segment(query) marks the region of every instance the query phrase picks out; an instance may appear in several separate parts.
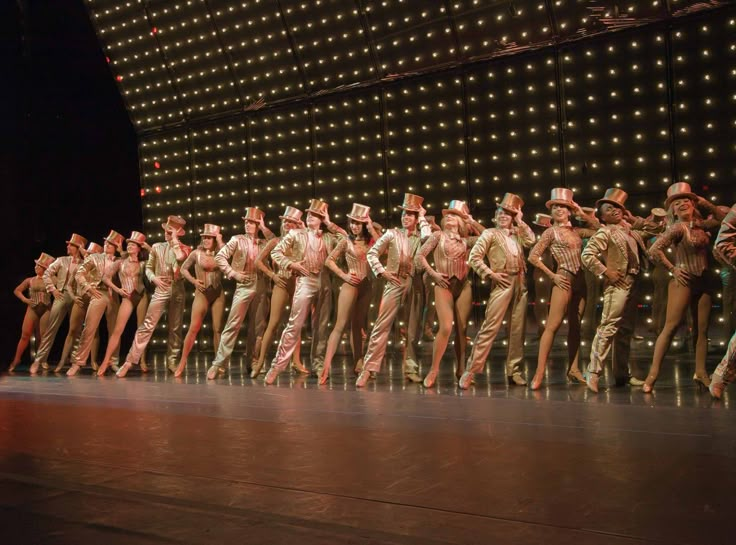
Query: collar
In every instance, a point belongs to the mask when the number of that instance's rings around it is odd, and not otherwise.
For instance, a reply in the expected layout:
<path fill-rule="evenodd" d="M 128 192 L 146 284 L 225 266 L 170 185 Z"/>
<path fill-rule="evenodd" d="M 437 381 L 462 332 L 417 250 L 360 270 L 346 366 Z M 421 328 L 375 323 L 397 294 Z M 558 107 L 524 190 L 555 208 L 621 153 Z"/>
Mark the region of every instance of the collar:
<path fill-rule="evenodd" d="M 319 229 L 314 230 L 310 229 L 308 229 L 308 233 L 312 234 L 313 235 L 318 238 L 321 238 L 323 234 L 323 232 Z"/>
<path fill-rule="evenodd" d="M 566 227 L 571 228 L 572 226 L 571 222 L 569 221 L 565 222 L 567 223 L 563 223 L 555 224 L 555 226 L 560 227 Z"/>
<path fill-rule="evenodd" d="M 444 234 L 448 239 L 452 240 L 461 241 L 463 240 L 459 233 L 455 232 L 444 232 Z"/>

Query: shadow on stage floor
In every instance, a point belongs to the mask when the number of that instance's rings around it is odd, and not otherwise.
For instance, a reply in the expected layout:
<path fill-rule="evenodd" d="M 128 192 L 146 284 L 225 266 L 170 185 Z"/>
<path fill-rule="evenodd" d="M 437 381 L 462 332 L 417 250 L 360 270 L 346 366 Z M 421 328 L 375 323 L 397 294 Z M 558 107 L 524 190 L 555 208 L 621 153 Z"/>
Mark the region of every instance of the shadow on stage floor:
<path fill-rule="evenodd" d="M 208 383 L 204 378 L 207 359 L 194 360 L 185 379 L 172 379 L 158 357 L 152 373 L 124 378 L 7 375 L 0 377 L 0 522 L 6 543 L 144 543 L 301 543 L 399 544 L 468 543 L 622 544 L 627 543 L 731 543 L 736 447 L 736 422 L 730 398 L 715 402 L 694 387 L 689 353 L 671 354 L 654 395 L 633 387 L 609 388 L 595 396 L 580 385 L 565 384 L 563 354 L 555 352 L 546 385 L 538 392 L 506 385 L 494 351 L 492 373 L 478 377 L 476 386 L 465 392 L 457 390 L 448 361 L 437 388 L 430 390 L 404 381 L 396 361 L 363 391 L 356 391 L 348 361 L 338 363 L 329 386 L 319 387 L 314 378 L 285 373 L 272 388 L 244 376 L 239 363 L 228 378 Z M 718 359 L 714 353 L 708 363 L 711 371 Z"/>

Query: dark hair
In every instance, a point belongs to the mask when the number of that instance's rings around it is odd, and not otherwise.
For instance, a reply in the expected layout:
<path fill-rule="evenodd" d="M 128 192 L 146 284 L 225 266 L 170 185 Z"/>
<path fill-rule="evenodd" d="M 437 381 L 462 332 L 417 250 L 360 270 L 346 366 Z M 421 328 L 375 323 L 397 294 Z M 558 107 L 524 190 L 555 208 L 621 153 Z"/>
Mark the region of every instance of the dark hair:
<path fill-rule="evenodd" d="M 366 223 L 362 222 L 358 222 L 349 218 L 348 219 L 347 228 L 347 232 L 350 240 L 354 240 L 357 238 L 352 232 L 351 226 L 350 224 L 355 221 L 357 223 L 361 223 L 361 234 L 362 238 L 366 241 L 370 241 L 372 237 L 369 232 Z"/>

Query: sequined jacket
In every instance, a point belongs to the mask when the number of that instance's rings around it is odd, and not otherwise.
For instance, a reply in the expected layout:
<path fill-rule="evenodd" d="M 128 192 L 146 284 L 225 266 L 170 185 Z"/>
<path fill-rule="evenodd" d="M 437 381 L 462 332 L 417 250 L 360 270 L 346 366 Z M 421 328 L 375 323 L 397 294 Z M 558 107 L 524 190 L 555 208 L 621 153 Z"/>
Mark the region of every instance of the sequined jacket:
<path fill-rule="evenodd" d="M 215 260 L 220 270 L 224 274 L 226 278 L 233 279 L 237 273 L 245 275 L 244 283 L 249 284 L 253 283 L 257 280 L 258 270 L 256 266 L 256 259 L 262 248 L 265 242 L 257 237 L 244 234 L 240 234 L 232 237 L 216 254 Z M 269 240 L 275 237 L 270 230 L 263 230 L 264 234 Z"/>
<path fill-rule="evenodd" d="M 152 245 L 146 265 L 145 274 L 151 283 L 158 276 L 171 278 L 176 281 L 181 279 L 180 272 L 180 267 L 191 251 L 191 248 L 178 241 L 172 243 L 166 242 L 160 242 Z"/>
<path fill-rule="evenodd" d="M 423 240 L 431 236 L 431 228 L 425 220 L 419 230 L 415 230 L 413 235 L 409 236 L 404 228 L 388 229 L 376 242 L 368 252 L 367 259 L 375 275 L 380 277 L 386 270 L 401 277 L 413 276 L 415 271 L 414 260 Z M 385 251 L 388 255 L 386 267 L 380 263 L 380 257 Z"/>
<path fill-rule="evenodd" d="M 715 242 L 715 247 L 714 252 L 721 262 L 730 266 L 736 269 L 736 206 L 735 204 L 723 220 Z"/>
<path fill-rule="evenodd" d="M 111 277 L 117 259 L 114 255 L 110 258 L 104 253 L 98 254 L 91 254 L 86 257 L 75 273 L 75 279 L 80 294 L 86 294 L 92 287 L 96 288 L 101 285 L 104 277 Z"/>
<path fill-rule="evenodd" d="M 75 293 L 76 285 L 74 278 L 76 270 L 82 261 L 80 259 L 73 261 L 71 256 L 64 256 L 56 259 L 51 264 L 46 270 L 43 275 L 43 280 L 47 291 L 52 292 L 55 288 L 62 292 L 65 288 L 73 294 Z"/>
<path fill-rule="evenodd" d="M 293 229 L 283 237 L 271 252 L 272 260 L 283 270 L 290 270 L 291 263 L 301 263 L 306 266 L 308 266 L 304 263 L 309 241 L 309 230 L 305 228 L 303 229 Z M 320 235 L 324 245 L 325 260 L 336 246 L 338 242 L 338 237 L 331 233 L 327 232 Z M 324 262 L 317 267 L 321 270 L 324 264 Z M 327 225 L 329 230 L 334 224 Z M 316 274 L 319 271 L 309 271 Z"/>
<path fill-rule="evenodd" d="M 526 272 L 526 266 L 524 256 L 524 249 L 532 246 L 535 240 L 534 233 L 526 223 L 520 222 L 511 232 L 510 236 L 506 235 L 500 228 L 491 228 L 484 230 L 470 251 L 469 258 L 470 265 L 476 273 L 484 279 L 494 272 Z M 517 247 L 517 263 L 512 262 L 506 245 L 509 238 Z M 489 261 L 490 267 L 485 263 L 485 257 Z"/>
<path fill-rule="evenodd" d="M 582 253 L 581 259 L 585 268 L 594 274 L 600 276 L 609 268 L 618 271 L 622 274 L 636 274 L 644 264 L 647 251 L 642 237 L 638 231 L 631 229 L 629 225 L 623 223 L 616 225 L 604 225 L 590 238 Z M 631 253 L 635 253 L 638 258 L 638 263 L 629 263 L 629 257 Z M 629 238 L 633 239 L 633 244 L 629 246 Z"/>
<path fill-rule="evenodd" d="M 461 281 L 466 278 L 469 270 L 468 262 L 469 252 L 479 237 L 475 236 L 467 237 L 454 236 L 440 231 L 434 231 L 422 245 L 415 258 L 415 264 L 418 270 L 428 271 L 432 269 L 451 278 L 455 277 Z M 433 252 L 434 267 L 430 266 L 427 257 Z"/>

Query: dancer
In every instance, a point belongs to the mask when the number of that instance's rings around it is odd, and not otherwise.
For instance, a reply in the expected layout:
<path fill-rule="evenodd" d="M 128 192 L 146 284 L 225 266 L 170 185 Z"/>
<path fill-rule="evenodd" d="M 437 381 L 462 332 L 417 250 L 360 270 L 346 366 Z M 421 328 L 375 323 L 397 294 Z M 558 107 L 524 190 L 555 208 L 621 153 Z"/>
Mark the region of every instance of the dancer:
<path fill-rule="evenodd" d="M 505 365 L 508 384 L 523 386 L 527 384 L 521 373 L 520 365 L 523 358 L 523 348 L 528 294 L 525 279 L 526 267 L 523 249 L 531 247 L 535 239 L 532 229 L 523 221 L 522 209 L 524 202 L 518 195 L 506 193 L 497 207 L 495 215 L 496 228 L 485 229 L 471 250 L 469 258 L 470 265 L 482 279 L 491 278 L 491 291 L 486 306 L 485 318 L 477 333 L 465 371 L 459 381 L 459 388 L 467 389 L 472 382 L 475 374 L 481 372 L 484 367 L 493 343 L 509 307 L 511 312 L 507 359 Z M 488 260 L 490 267 L 484 263 L 484 258 Z"/>
<path fill-rule="evenodd" d="M 51 295 L 46 290 L 43 279 L 43 275 L 55 258 L 45 253 L 41 253 L 40 257 L 35 260 L 35 276 L 26 278 L 14 289 L 14 295 L 27 306 L 21 329 L 21 337 L 18 343 L 14 357 L 9 366 L 8 371 L 12 372 L 20 362 L 33 334 L 35 334 L 37 349 L 41 339 L 46 330 L 51 304 Z M 23 294 L 27 290 L 28 296 Z"/>
<path fill-rule="evenodd" d="M 651 274 L 653 285 L 652 303 L 651 307 L 652 311 L 652 321 L 651 328 L 659 336 L 666 320 L 667 296 L 668 288 L 670 277 L 669 271 L 665 268 L 663 264 L 655 262 Z M 661 208 L 652 208 L 651 213 L 652 221 L 663 226 L 668 212 Z M 657 236 L 651 236 L 646 241 L 648 249 L 656 240 Z"/>
<path fill-rule="evenodd" d="M 273 281 L 273 285 L 270 306 L 270 314 L 267 327 L 263 335 L 257 360 L 252 363 L 251 378 L 256 378 L 261 371 L 274 334 L 281 321 L 285 308 L 293 298 L 295 288 L 296 278 L 289 269 L 281 269 L 273 259 L 273 270 L 267 266 L 266 260 L 270 258 L 271 252 L 284 236 L 293 229 L 303 229 L 304 225 L 301 220 L 302 211 L 287 205 L 281 220 L 281 236 L 269 240 L 257 257 L 256 264 L 262 273 Z M 308 370 L 304 366 L 300 359 L 300 337 L 295 344 L 292 365 L 298 372 L 308 374 Z"/>
<path fill-rule="evenodd" d="M 204 230 L 200 233 L 201 242 L 197 249 L 191 252 L 182 265 L 181 270 L 182 276 L 195 287 L 195 294 L 190 315 L 190 325 L 184 341 L 181 359 L 175 371 L 175 377 L 180 377 L 186 368 L 187 360 L 208 310 L 212 308 L 212 321 L 214 353 L 217 354 L 221 335 L 225 304 L 225 300 L 222 282 L 222 274 L 215 260 L 215 256 L 223 245 L 221 230 L 219 226 L 211 224 L 204 224 Z M 188 271 L 193 265 L 195 269 L 195 277 Z"/>
<path fill-rule="evenodd" d="M 534 314 L 537 325 L 537 333 L 539 338 L 543 335 L 549 312 L 549 304 L 553 282 L 548 278 L 540 268 L 536 267 L 532 270 L 531 280 L 534 290 Z M 532 226 L 537 226 L 537 229 L 532 228 L 535 233 L 537 241 L 543 232 L 552 225 L 552 217 L 546 214 L 536 213 Z M 541 256 L 542 263 L 549 268 L 554 267 L 554 260 L 548 249 Z"/>
<path fill-rule="evenodd" d="M 434 300 L 439 326 L 434 341 L 431 367 L 423 382 L 424 388 L 430 388 L 435 384 L 441 361 L 447 347 L 454 322 L 455 332 L 456 378 L 460 378 L 464 371 L 467 341 L 466 334 L 467 323 L 472 309 L 472 290 L 467 262 L 470 249 L 476 242 L 478 236 L 468 237 L 468 223 L 473 220 L 465 201 L 452 200 L 447 209 L 442 209 L 441 231 L 434 231 L 420 248 L 415 259 L 417 270 L 424 270 L 434 283 Z M 428 254 L 433 254 L 434 267 L 429 264 L 427 258 Z"/>
<path fill-rule="evenodd" d="M 624 205 L 629 195 L 619 188 L 610 188 L 596 203 L 601 221 L 605 224 L 590 238 L 581 256 L 583 266 L 596 276 L 605 275 L 603 310 L 601 320 L 591 346 L 590 360 L 586 375 L 586 384 L 591 391 L 598 393 L 599 376 L 608 353 L 613 345 L 613 368 L 616 384 L 641 385 L 639 368 L 629 362 L 630 346 L 637 301 L 633 295 L 646 254 L 646 250 L 641 236 L 624 218 L 631 217 Z"/>
<path fill-rule="evenodd" d="M 43 280 L 47 291 L 54 297 L 48 319 L 47 327 L 37 351 L 35 359 L 30 368 L 30 374 L 36 374 L 40 366 L 47 368 L 47 359 L 59 329 L 64 319 L 73 307 L 75 300 L 74 287 L 75 289 L 74 274 L 82 259 L 81 251 L 87 243 L 87 239 L 75 233 L 66 242 L 67 255 L 56 259 L 46 270 L 43 274 Z"/>
<path fill-rule="evenodd" d="M 696 206 L 702 206 L 715 216 L 719 224 L 724 215 L 712 203 L 699 197 L 691 191 L 690 185 L 679 181 L 668 188 L 664 209 L 671 210 L 677 220 L 653 243 L 648 254 L 654 262 L 662 264 L 673 276 L 669 283 L 665 324 L 655 343 L 652 363 L 643 388 L 643 392 L 651 392 L 675 333 L 689 306 L 693 316 L 693 335 L 696 339 L 695 354 L 695 372 L 693 379 L 700 388 L 707 388 L 710 383 L 706 368 L 708 333 L 711 307 L 720 283 L 718 277 L 710 266 L 710 235 L 705 229 Z M 675 264 L 671 262 L 664 252 L 673 247 Z"/>
<path fill-rule="evenodd" d="M 377 318 L 370 336 L 363 367 L 356 381 L 356 387 L 364 387 L 372 374 L 379 371 L 384 358 L 389 337 L 393 323 L 400 306 L 408 304 L 409 314 L 406 343 L 403 355 L 402 369 L 405 379 L 415 382 L 421 382 L 415 357 L 414 338 L 415 328 L 411 327 L 413 317 L 418 321 L 422 308 L 416 304 L 415 291 L 422 290 L 421 275 L 415 275 L 414 260 L 423 240 L 431 235 L 431 229 L 425 217 L 425 210 L 422 206 L 423 198 L 413 194 L 405 193 L 401 218 L 402 228 L 389 229 L 380 237 L 368 252 L 367 259 L 375 275 L 386 280 Z M 382 264 L 379 257 L 386 252 L 388 256 L 386 267 Z"/>
<path fill-rule="evenodd" d="M 335 275 L 343 280 L 338 299 L 337 318 L 333 329 L 328 339 L 323 370 L 319 379 L 319 384 L 324 385 L 329 378 L 331 363 L 345 327 L 350 322 L 350 339 L 354 362 L 354 368 L 362 368 L 363 343 L 362 332 L 372 293 L 367 252 L 378 237 L 372 226 L 370 215 L 370 207 L 354 203 L 351 211 L 347 216 L 349 220 L 348 227 L 349 231 L 339 230 L 341 237 L 340 242 L 328 256 L 325 264 Z M 344 256 L 349 270 L 344 271 L 335 263 Z"/>
<path fill-rule="evenodd" d="M 184 281 L 180 273 L 180 267 L 192 249 L 179 241 L 180 237 L 184 236 L 186 221 L 178 216 L 170 215 L 162 226 L 165 238 L 164 242 L 155 243 L 152 247 L 145 268 L 145 273 L 150 282 L 155 285 L 155 290 L 150 302 L 143 324 L 137 330 L 133 342 L 125 361 L 115 375 L 120 378 L 125 377 L 133 365 L 138 365 L 141 356 L 149 342 L 157 325 L 163 314 L 167 313 L 167 326 L 168 332 L 166 360 L 168 369 L 174 371 L 179 360 L 182 342 L 183 315 L 186 295 Z"/>
<path fill-rule="evenodd" d="M 256 295 L 257 287 L 257 277 L 256 259 L 261 249 L 258 237 L 259 228 L 268 241 L 275 236 L 265 225 L 263 212 L 256 207 L 248 207 L 243 217 L 245 233 L 233 236 L 217 253 L 214 259 L 221 272 L 225 277 L 236 281 L 236 288 L 234 292 L 230 310 L 215 356 L 207 372 L 207 380 L 214 380 L 220 374 L 224 375 L 237 340 L 238 335 L 249 308 Z"/>
<path fill-rule="evenodd" d="M 544 233 L 531 250 L 529 256 L 529 263 L 543 272 L 553 283 L 551 294 L 548 318 L 540 340 L 536 372 L 531 382 L 530 388 L 535 391 L 541 387 L 547 362 L 556 334 L 566 316 L 568 324 L 567 344 L 568 352 L 568 363 L 566 375 L 571 382 L 586 383 L 579 367 L 581 305 L 585 304 L 586 288 L 580 255 L 582 251 L 582 237 L 590 237 L 600 225 L 595 216 L 585 216 L 579 206 L 574 202 L 572 190 L 565 188 L 552 188 L 550 200 L 546 201 L 546 208 L 551 211 L 553 224 Z M 570 220 L 572 213 L 587 220 L 588 230 L 572 227 Z M 542 255 L 549 249 L 556 263 L 556 273 L 543 263 Z"/>
<path fill-rule="evenodd" d="M 736 205 L 734 205 L 723 220 L 722 224 L 715 242 L 715 252 L 721 262 L 727 263 L 733 272 L 736 268 Z M 709 390 L 713 398 L 720 400 L 727 385 L 736 379 L 736 331 L 730 339 L 726 353 L 717 367 L 711 378 Z"/>
<path fill-rule="evenodd" d="M 306 229 L 292 229 L 276 246 L 270 255 L 281 269 L 287 269 L 298 276 L 289 319 L 281 337 L 277 351 L 265 379 L 266 384 L 271 385 L 286 367 L 292 356 L 301 331 L 308 314 L 312 310 L 312 332 L 311 361 L 313 371 L 321 371 L 319 357 L 323 358 L 322 346 L 327 344 L 321 340 L 329 320 L 331 288 L 324 266 L 327 257 L 336 244 L 335 239 L 331 234 L 323 234 L 320 228 L 323 222 L 330 229 L 335 230 L 335 226 L 329 221 L 328 204 L 318 199 L 313 199 L 307 212 Z"/>
<path fill-rule="evenodd" d="M 103 277 L 102 282 L 111 290 L 120 296 L 121 300 L 113 329 L 109 336 L 105 356 L 97 372 L 97 376 L 103 376 L 109 365 L 117 373 L 118 367 L 115 362 L 111 363 L 113 356 L 119 352 L 120 339 L 127 323 L 134 310 L 137 314 L 137 325 L 139 329 L 145 318 L 147 306 L 147 296 L 144 281 L 146 257 L 142 251 L 150 251 L 151 247 L 146 242 L 146 236 L 134 230 L 126 241 L 126 249 L 125 256 L 121 259 L 114 261 L 108 275 Z M 111 280 L 117 273 L 120 284 L 120 288 Z"/>
<path fill-rule="evenodd" d="M 422 274 L 424 307 L 422 314 L 422 322 L 423 328 L 422 341 L 434 341 L 435 337 L 434 332 L 434 327 L 436 320 L 436 313 L 434 295 L 434 283 L 430 274 L 425 271 Z M 436 231 L 441 231 L 441 227 L 436 222 L 434 216 L 425 216 L 432 233 Z M 434 265 L 432 261 L 432 256 L 430 255 L 428 260 L 432 266 Z"/>
<path fill-rule="evenodd" d="M 78 346 L 72 357 L 72 364 L 66 376 L 74 376 L 85 365 L 95 339 L 98 335 L 98 329 L 103 313 L 106 318 L 109 337 L 112 334 L 120 303 L 118 295 L 103 283 L 103 279 L 112 275 L 112 270 L 117 260 L 116 252 L 122 250 L 123 236 L 112 229 L 104 241 L 104 253 L 93 253 L 87 256 L 75 274 L 75 278 L 79 292 L 88 302 L 84 320 L 84 325 L 80 335 Z M 117 350 L 111 356 L 117 361 Z"/>

